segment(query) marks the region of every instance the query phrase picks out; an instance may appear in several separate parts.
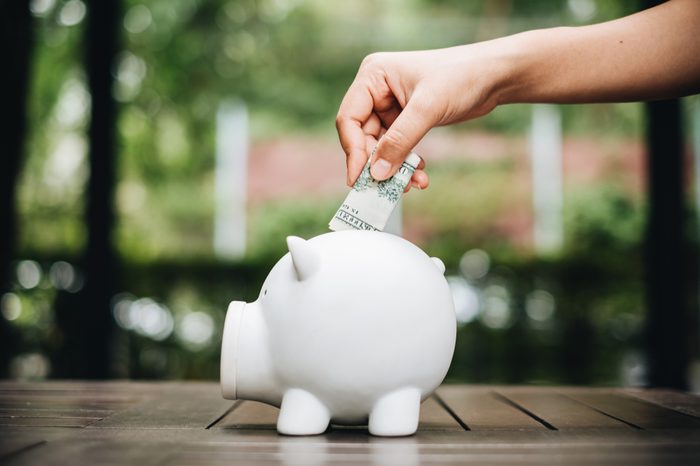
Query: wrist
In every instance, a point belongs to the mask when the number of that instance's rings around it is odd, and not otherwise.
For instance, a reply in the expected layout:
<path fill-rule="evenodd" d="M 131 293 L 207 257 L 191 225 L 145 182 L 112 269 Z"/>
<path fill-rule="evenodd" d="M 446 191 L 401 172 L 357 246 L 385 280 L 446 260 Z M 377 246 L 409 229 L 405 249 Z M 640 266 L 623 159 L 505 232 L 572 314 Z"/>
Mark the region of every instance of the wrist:
<path fill-rule="evenodd" d="M 533 55 L 531 50 L 532 32 L 528 31 L 488 42 L 488 52 L 492 61 L 497 64 L 495 68 L 499 70 L 496 76 L 493 89 L 494 98 L 498 105 L 526 102 L 530 99 L 526 98 L 531 91 L 534 79 L 531 75 Z"/>
<path fill-rule="evenodd" d="M 548 101 L 553 97 L 548 94 L 556 90 L 556 70 L 548 66 L 553 62 L 554 56 L 547 60 L 543 59 L 548 55 L 547 49 L 549 45 L 559 35 L 559 28 L 529 31 L 483 43 L 495 70 L 492 93 L 497 105 L 516 103 L 531 103 L 537 101 Z"/>

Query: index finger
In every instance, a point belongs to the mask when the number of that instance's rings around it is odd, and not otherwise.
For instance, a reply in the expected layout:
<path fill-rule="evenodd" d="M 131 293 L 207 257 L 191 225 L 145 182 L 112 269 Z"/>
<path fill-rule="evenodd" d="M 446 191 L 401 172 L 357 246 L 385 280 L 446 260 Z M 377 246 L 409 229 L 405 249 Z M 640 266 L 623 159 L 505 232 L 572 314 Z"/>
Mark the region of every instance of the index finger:
<path fill-rule="evenodd" d="M 341 145 L 347 157 L 347 182 L 349 186 L 353 184 L 366 164 L 368 157 L 365 147 L 365 136 L 362 127 L 372 114 L 374 103 L 372 96 L 367 86 L 356 79 L 346 93 L 340 106 L 336 120 L 336 125 Z"/>

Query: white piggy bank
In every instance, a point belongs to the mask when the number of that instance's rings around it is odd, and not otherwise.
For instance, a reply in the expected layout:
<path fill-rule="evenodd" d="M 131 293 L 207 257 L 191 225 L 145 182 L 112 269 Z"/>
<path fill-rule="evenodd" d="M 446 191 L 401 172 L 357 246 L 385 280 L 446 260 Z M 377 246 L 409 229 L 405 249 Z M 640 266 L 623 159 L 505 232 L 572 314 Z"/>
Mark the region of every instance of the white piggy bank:
<path fill-rule="evenodd" d="M 452 297 L 444 276 L 444 265 L 438 258 L 431 258 L 413 244 L 399 237 L 381 232 L 343 231 L 324 234 L 306 241 L 297 237 L 287 237 L 289 251 L 273 268 L 264 283 L 258 299 L 252 303 L 233 301 L 228 309 L 224 328 L 221 359 L 221 384 L 224 398 L 256 400 L 281 407 L 276 427 L 281 434 L 309 435 L 323 433 L 330 423 L 350 425 L 367 423 L 371 435 L 399 436 L 415 434 L 418 424 L 420 404 L 443 380 L 455 351 L 456 321 Z"/>

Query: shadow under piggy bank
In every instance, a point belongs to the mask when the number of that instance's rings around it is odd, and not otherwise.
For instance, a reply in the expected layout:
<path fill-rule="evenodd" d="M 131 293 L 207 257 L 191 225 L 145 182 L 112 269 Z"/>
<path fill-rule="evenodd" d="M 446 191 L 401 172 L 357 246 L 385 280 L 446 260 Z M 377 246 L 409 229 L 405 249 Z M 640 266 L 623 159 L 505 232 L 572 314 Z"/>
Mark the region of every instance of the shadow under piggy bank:
<path fill-rule="evenodd" d="M 342 425 L 367 425 L 371 434 L 381 436 L 402 436 L 414 434 L 418 424 L 420 404 L 444 379 L 455 349 L 456 323 L 452 297 L 446 280 L 442 261 L 428 256 L 418 247 L 400 237 L 381 232 L 341 231 L 320 235 L 307 241 L 297 237 L 287 237 L 289 252 L 278 261 L 264 282 L 258 299 L 251 303 L 233 301 L 228 308 L 223 335 L 221 361 L 221 384 L 224 398 L 255 400 L 281 407 L 276 430 L 286 435 L 310 435 L 323 433 L 331 422 Z"/>

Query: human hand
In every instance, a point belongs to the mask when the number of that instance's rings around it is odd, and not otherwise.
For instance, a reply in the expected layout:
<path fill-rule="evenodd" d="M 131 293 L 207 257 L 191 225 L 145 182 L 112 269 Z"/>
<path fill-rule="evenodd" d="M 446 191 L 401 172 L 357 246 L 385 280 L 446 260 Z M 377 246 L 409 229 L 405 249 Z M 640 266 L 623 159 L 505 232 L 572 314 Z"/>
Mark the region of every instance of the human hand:
<path fill-rule="evenodd" d="M 394 174 L 410 151 L 432 127 L 468 120 L 487 114 L 497 105 L 505 103 L 583 103 L 665 99 L 700 92 L 700 56 L 697 52 L 700 37 L 697 33 L 697 25 L 700 20 L 700 3 L 696 0 L 672 0 L 627 17 L 596 25 L 535 30 L 489 41 L 437 50 L 370 54 L 362 63 L 340 106 L 336 121 L 340 141 L 347 157 L 347 183 L 353 185 L 367 161 L 368 155 L 380 139 L 372 160 L 371 173 L 376 180 L 384 180 Z M 422 165 L 413 175 L 412 184 L 425 189 L 429 183 Z"/>
<path fill-rule="evenodd" d="M 339 138 L 347 158 L 347 183 L 352 186 L 364 167 L 372 150 L 377 146 L 371 164 L 371 174 L 377 181 L 392 177 L 408 154 L 432 127 L 468 120 L 486 114 L 496 106 L 495 87 L 500 66 L 488 57 L 487 48 L 467 45 L 445 49 L 409 52 L 375 53 L 364 59 L 354 80 L 341 103 L 336 122 Z M 429 180 L 422 163 L 412 177 L 411 185 L 423 189 L 428 186 Z"/>

